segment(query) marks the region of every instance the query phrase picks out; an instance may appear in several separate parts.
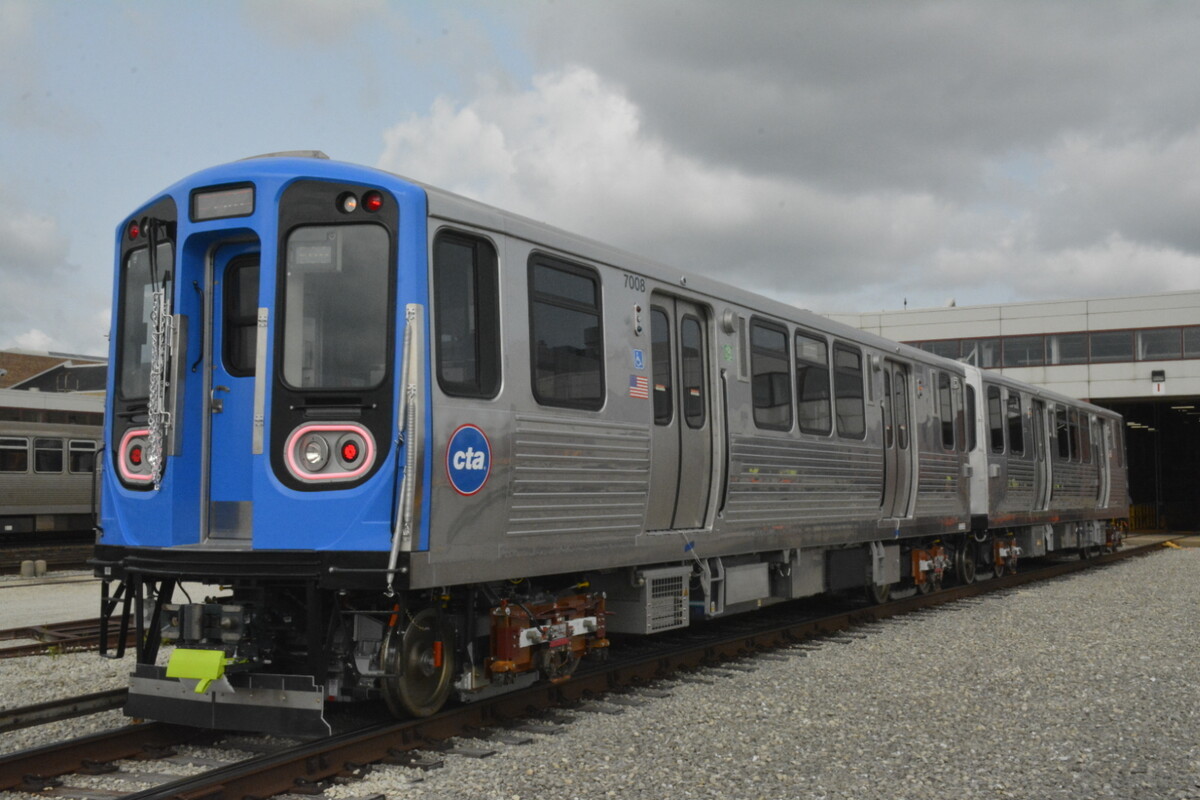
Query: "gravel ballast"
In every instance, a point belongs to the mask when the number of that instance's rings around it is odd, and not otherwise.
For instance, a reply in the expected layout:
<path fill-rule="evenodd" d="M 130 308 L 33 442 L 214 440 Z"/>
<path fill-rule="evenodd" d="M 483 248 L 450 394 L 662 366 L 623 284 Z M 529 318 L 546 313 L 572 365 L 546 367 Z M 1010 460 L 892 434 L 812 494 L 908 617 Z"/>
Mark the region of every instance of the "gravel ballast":
<path fill-rule="evenodd" d="M 1200 798 L 1200 620 L 1196 600 L 1200 550 L 1168 550 L 1047 584 L 1017 589 L 874 626 L 866 637 L 825 643 L 801 657 L 752 660 L 753 670 L 715 678 L 713 683 L 665 682 L 672 696 L 621 708 L 624 713 L 560 712 L 574 720 L 560 736 L 535 735 L 533 744 L 512 746 L 479 740 L 460 744 L 497 750 L 485 759 L 446 754 L 441 770 L 377 767 L 365 781 L 329 789 L 330 796 L 526 800 L 537 798 L 890 798 Z M 0 661 L 0 686 L 5 707 L 121 684 L 131 663 L 117 665 L 90 655 Z M 2 737 L 41 736 L 41 728 Z M 79 720 L 61 723 L 85 731 Z M 116 717 L 113 711 L 86 720 Z"/>

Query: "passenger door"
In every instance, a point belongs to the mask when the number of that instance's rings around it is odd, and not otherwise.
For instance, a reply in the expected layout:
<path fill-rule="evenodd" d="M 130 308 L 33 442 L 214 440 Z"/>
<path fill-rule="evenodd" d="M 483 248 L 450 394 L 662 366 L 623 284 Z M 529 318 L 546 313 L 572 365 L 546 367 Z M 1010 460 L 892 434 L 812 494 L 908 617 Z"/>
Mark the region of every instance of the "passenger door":
<path fill-rule="evenodd" d="M 646 526 L 648 530 L 703 528 L 710 494 L 712 455 L 713 408 L 709 396 L 710 362 L 706 313 L 701 307 L 682 299 L 656 294 L 651 299 L 651 394 L 654 418 L 651 487 Z"/>
<path fill-rule="evenodd" d="M 1051 478 L 1048 459 L 1048 437 L 1046 413 L 1046 407 L 1044 401 L 1031 398 L 1032 420 L 1033 453 L 1035 464 L 1034 479 L 1035 489 L 1033 510 L 1046 510 L 1049 498 L 1050 478 Z"/>
<path fill-rule="evenodd" d="M 252 487 L 251 456 L 253 451 L 255 382 L 257 347 L 259 291 L 259 247 L 257 242 L 220 246 L 213 254 L 209 296 L 212 306 L 208 318 L 208 340 L 205 350 L 208 355 L 210 374 L 208 393 L 207 501 L 204 510 L 204 539 L 249 541 L 252 534 Z"/>
<path fill-rule="evenodd" d="M 1103 418 L 1096 418 L 1096 425 L 1092 427 L 1099 430 L 1098 440 L 1093 448 L 1093 458 L 1099 471 L 1099 477 L 1097 497 L 1097 508 L 1106 508 L 1110 502 L 1112 474 L 1110 455 L 1113 449 L 1113 438 L 1110 420 Z"/>
<path fill-rule="evenodd" d="M 881 515 L 886 518 L 903 518 L 908 516 L 912 486 L 911 405 L 909 396 L 910 370 L 908 365 L 888 360 L 884 364 L 881 398 L 884 432 L 884 488 L 881 506 Z"/>

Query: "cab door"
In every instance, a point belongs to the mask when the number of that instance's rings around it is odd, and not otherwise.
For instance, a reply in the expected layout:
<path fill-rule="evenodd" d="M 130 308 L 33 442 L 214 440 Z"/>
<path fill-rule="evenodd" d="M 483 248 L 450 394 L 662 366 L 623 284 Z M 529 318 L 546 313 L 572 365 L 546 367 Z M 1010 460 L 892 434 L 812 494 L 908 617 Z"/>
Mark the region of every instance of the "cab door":
<path fill-rule="evenodd" d="M 712 466 L 712 405 L 709 397 L 710 363 L 708 340 L 707 316 L 701 307 L 682 299 L 656 294 L 651 299 L 651 393 L 654 417 L 651 487 L 646 526 L 648 530 L 703 528 L 710 494 Z"/>
<path fill-rule="evenodd" d="M 208 367 L 210 372 L 206 403 L 208 411 L 207 484 L 207 502 L 202 517 L 205 521 L 205 540 L 249 541 L 252 535 L 252 461 L 254 432 L 256 359 L 257 355 L 260 257 L 258 242 L 225 245 L 215 249 L 211 261 L 210 298 L 211 310 L 208 316 Z"/>

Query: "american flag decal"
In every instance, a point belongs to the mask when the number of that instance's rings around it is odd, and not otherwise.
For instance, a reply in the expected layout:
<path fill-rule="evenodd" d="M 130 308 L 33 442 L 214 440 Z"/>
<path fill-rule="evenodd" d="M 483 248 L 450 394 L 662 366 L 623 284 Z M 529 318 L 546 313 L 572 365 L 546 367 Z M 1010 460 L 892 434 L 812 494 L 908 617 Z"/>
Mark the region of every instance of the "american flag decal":
<path fill-rule="evenodd" d="M 629 388 L 629 396 L 634 398 L 643 399 L 649 399 L 649 395 L 648 378 L 640 375 L 630 375 Z"/>

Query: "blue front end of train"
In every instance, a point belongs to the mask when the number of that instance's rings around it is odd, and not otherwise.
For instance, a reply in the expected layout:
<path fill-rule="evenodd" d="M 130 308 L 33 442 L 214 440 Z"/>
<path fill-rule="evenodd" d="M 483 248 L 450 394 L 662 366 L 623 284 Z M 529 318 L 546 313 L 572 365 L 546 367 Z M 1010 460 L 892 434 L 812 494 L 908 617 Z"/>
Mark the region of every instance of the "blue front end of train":
<path fill-rule="evenodd" d="M 255 158 L 200 172 L 175 185 L 127 219 L 118 230 L 101 523 L 95 570 L 105 580 L 105 611 L 123 610 L 121 625 L 139 628 L 138 663 L 127 713 L 202 725 L 324 731 L 320 713 L 330 661 L 354 655 L 329 651 L 332 590 L 403 588 L 404 554 L 427 546 L 427 522 L 419 515 L 429 488 L 428 419 L 414 410 L 428 403 L 421 346 L 428 295 L 425 190 L 394 177 L 314 156 Z M 176 587 L 189 581 L 238 587 L 233 599 L 189 597 L 189 603 L 172 603 Z M 158 664 L 159 631 L 180 647 L 167 665 Z M 259 696 L 252 706 L 240 702 L 250 688 Z M 221 650 L 216 662 L 193 654 Z M 275 724 L 263 725 L 264 708 Z"/>

